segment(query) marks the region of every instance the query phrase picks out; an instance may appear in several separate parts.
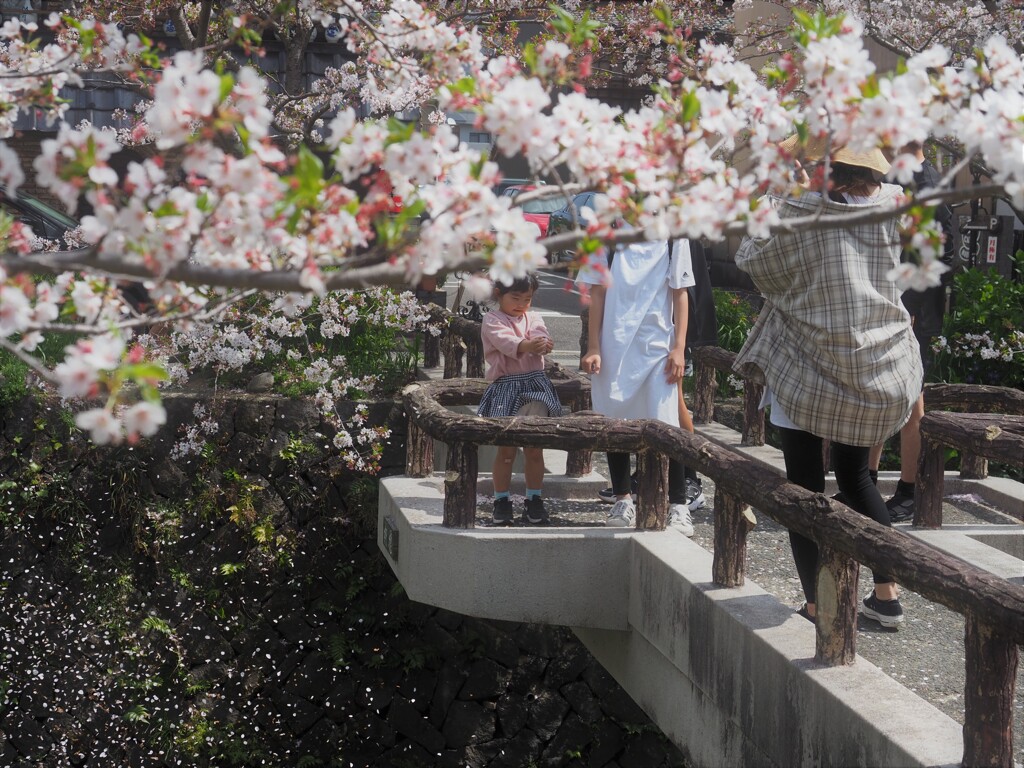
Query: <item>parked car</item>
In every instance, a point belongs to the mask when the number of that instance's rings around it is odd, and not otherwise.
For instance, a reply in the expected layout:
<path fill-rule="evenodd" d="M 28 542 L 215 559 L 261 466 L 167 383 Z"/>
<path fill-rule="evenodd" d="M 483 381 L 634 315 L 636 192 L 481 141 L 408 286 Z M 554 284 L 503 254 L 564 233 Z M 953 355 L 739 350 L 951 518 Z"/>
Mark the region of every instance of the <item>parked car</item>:
<path fill-rule="evenodd" d="M 547 235 L 552 236 L 572 231 L 582 219 L 582 212 L 586 207 L 592 210 L 597 207 L 595 200 L 598 193 L 589 191 L 576 194 L 570 202 L 550 214 Z M 558 261 L 571 260 L 574 254 L 573 250 L 563 250 L 552 253 L 552 259 Z"/>
<path fill-rule="evenodd" d="M 18 192 L 13 196 L 4 191 L 0 191 L 0 207 L 18 221 L 29 226 L 36 237 L 54 241 L 64 246 L 63 237 L 67 231 L 76 229 L 79 225 L 77 221 L 34 197 Z"/>
<path fill-rule="evenodd" d="M 562 207 L 563 198 L 556 197 L 529 200 L 520 206 L 525 219 L 538 226 L 542 238 L 547 235 L 550 215 Z M 514 199 L 523 192 L 534 191 L 537 187 L 533 185 L 514 185 L 503 191 L 502 196 L 510 197 Z"/>
<path fill-rule="evenodd" d="M 524 186 L 528 185 L 533 186 L 544 183 L 529 179 L 521 178 L 504 178 L 491 188 L 496 196 L 502 196 L 506 190 L 514 186 Z"/>

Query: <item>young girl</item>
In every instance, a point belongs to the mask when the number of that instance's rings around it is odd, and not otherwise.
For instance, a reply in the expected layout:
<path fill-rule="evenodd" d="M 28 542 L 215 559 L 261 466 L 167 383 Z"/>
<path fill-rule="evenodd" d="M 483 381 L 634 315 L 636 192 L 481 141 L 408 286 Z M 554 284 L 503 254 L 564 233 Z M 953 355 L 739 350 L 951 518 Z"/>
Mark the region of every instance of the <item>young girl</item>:
<path fill-rule="evenodd" d="M 561 406 L 556 393 L 544 371 L 544 356 L 553 350 L 553 341 L 543 321 L 537 314 L 529 312 L 533 295 L 540 283 L 534 274 L 516 280 L 509 285 L 496 284 L 495 291 L 498 307 L 484 315 L 481 332 L 483 349 L 487 364 L 486 379 L 491 382 L 480 402 L 478 415 L 488 417 L 561 415 Z M 513 446 L 500 446 L 492 470 L 494 490 L 493 524 L 511 525 L 514 515 L 510 494 L 512 466 L 518 449 Z M 531 524 L 548 524 L 548 514 L 544 507 L 542 492 L 544 469 L 542 448 L 524 448 L 525 465 L 526 499 L 523 520 Z"/>

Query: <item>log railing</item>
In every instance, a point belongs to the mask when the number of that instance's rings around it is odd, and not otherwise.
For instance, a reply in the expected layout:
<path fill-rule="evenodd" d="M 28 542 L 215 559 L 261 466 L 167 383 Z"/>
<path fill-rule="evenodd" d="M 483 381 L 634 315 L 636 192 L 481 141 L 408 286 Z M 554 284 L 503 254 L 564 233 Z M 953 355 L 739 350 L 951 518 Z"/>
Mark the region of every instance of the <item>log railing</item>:
<path fill-rule="evenodd" d="M 1013 388 L 978 385 L 928 383 L 924 388 L 926 411 L 954 411 L 978 414 L 985 413 L 997 413 L 1007 415 L 1024 415 L 1024 392 Z M 713 422 L 715 398 L 718 389 L 716 371 L 732 373 L 736 354 L 717 347 L 699 347 L 690 350 L 695 366 L 695 376 L 693 417 L 696 424 Z M 744 378 L 744 414 L 741 445 L 756 446 L 764 445 L 765 435 L 764 411 L 760 407 L 764 386 Z M 948 442 L 944 444 L 960 450 L 960 476 L 966 479 L 984 479 L 987 475 L 987 458 L 1014 463 L 1012 458 L 1008 460 L 995 456 L 986 456 L 973 449 L 973 441 L 967 440 L 962 442 Z"/>
<path fill-rule="evenodd" d="M 917 527 L 940 528 L 942 524 L 942 504 L 944 480 L 945 448 L 953 447 L 977 457 L 981 461 L 994 460 L 1024 468 L 1024 416 L 978 414 L 974 413 L 961 414 L 946 412 L 932 412 L 925 415 L 921 422 L 921 437 L 922 445 L 918 479 L 915 485 L 915 511 L 913 523 Z"/>
<path fill-rule="evenodd" d="M 555 418 L 490 419 L 458 414 L 445 406 L 478 402 L 487 382 L 461 379 L 410 385 L 403 394 L 410 425 L 408 473 L 423 477 L 431 470 L 424 457 L 432 454 L 432 440 L 442 440 L 450 446 L 448 469 L 445 475 L 444 526 L 472 529 L 476 514 L 476 447 L 481 444 L 526 446 L 565 450 L 598 450 L 637 453 L 640 457 L 638 531 L 664 530 L 666 522 L 667 457 L 672 457 L 710 477 L 716 485 L 713 580 L 722 587 L 744 584 L 747 525 L 742 511 L 750 504 L 778 523 L 818 542 L 821 548 L 817 587 L 819 612 L 816 627 L 816 660 L 827 665 L 850 664 L 855 657 L 858 563 L 892 575 L 902 585 L 965 616 L 966 682 L 963 766 L 1012 766 L 1012 716 L 1019 648 L 1024 642 L 1024 589 L 855 512 L 828 497 L 802 489 L 759 462 L 694 434 L 653 420 L 614 420 L 586 411 Z M 574 398 L 589 382 L 568 378 L 554 383 L 561 397 Z"/>

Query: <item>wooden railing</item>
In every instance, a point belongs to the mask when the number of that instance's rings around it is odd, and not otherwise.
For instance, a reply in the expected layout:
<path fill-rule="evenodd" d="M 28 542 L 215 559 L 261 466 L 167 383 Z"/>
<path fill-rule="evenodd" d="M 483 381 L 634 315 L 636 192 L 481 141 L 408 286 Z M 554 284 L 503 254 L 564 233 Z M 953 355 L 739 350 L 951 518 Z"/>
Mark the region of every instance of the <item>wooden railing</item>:
<path fill-rule="evenodd" d="M 827 665 L 851 664 L 856 652 L 859 563 L 893 576 L 898 583 L 965 616 L 965 685 L 964 766 L 1013 766 L 1012 718 L 1019 646 L 1024 645 L 1024 589 L 857 513 L 837 501 L 790 484 L 781 475 L 755 460 L 696 435 L 657 421 L 610 419 L 580 408 L 563 417 L 492 419 L 459 414 L 445 407 L 479 402 L 487 382 L 471 379 L 449 379 L 410 386 L 403 394 L 409 425 L 407 474 L 424 478 L 433 471 L 433 440 L 448 443 L 443 524 L 448 527 L 473 528 L 476 516 L 477 452 L 478 445 L 501 445 L 589 452 L 595 449 L 638 454 L 638 531 L 661 531 L 667 526 L 667 457 L 674 458 L 711 478 L 715 482 L 713 581 L 724 587 L 741 586 L 745 582 L 746 538 L 750 527 L 744 510 L 751 504 L 774 521 L 817 542 L 820 550 L 817 585 L 816 660 Z M 589 403 L 589 380 L 558 368 L 553 382 L 563 402 Z M 728 360 L 729 352 L 707 348 L 696 353 L 698 385 L 707 390 L 707 372 Z M 454 333 L 472 337 L 472 329 L 453 322 Z M 713 393 L 694 408 L 713 408 Z M 744 431 L 748 441 L 757 440 L 757 428 Z M 706 422 L 713 411 L 703 410 L 700 418 Z"/>

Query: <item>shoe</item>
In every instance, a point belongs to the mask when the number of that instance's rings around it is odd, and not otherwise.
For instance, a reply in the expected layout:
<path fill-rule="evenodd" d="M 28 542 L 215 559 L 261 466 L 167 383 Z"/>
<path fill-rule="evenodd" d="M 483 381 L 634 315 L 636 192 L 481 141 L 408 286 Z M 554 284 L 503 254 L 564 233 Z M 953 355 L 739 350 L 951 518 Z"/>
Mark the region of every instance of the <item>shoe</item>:
<path fill-rule="evenodd" d="M 809 615 L 807 604 L 806 602 L 795 612 L 799 615 L 807 620 L 813 624 L 816 624 L 816 616 Z"/>
<path fill-rule="evenodd" d="M 549 521 L 548 513 L 545 508 L 543 497 L 535 496 L 526 499 L 523 517 L 523 521 L 533 525 L 547 525 Z"/>
<path fill-rule="evenodd" d="M 669 516 L 668 525 L 682 533 L 685 536 L 692 537 L 694 533 L 694 529 L 691 518 L 690 511 L 686 504 L 671 504 L 669 508 Z"/>
<path fill-rule="evenodd" d="M 887 601 L 879 600 L 873 592 L 864 599 L 860 612 L 867 618 L 873 619 L 886 628 L 893 628 L 904 621 L 904 613 L 898 598 Z"/>
<path fill-rule="evenodd" d="M 913 519 L 915 510 L 914 497 L 898 493 L 886 501 L 886 506 L 889 511 L 891 522 L 901 522 Z"/>
<path fill-rule="evenodd" d="M 631 499 L 621 499 L 616 501 L 612 507 L 606 520 L 605 525 L 611 527 L 631 527 L 635 525 L 636 513 L 634 504 Z"/>
<path fill-rule="evenodd" d="M 510 498 L 503 498 L 499 499 L 495 499 L 492 514 L 492 524 L 509 526 L 513 524 L 514 516 L 514 511 L 512 502 Z"/>
<path fill-rule="evenodd" d="M 599 491 L 597 494 L 602 503 L 613 504 L 616 502 L 617 498 L 613 488 L 609 487 Z M 631 493 L 635 500 L 638 490 L 638 480 L 635 472 L 631 477 Z"/>
<path fill-rule="evenodd" d="M 695 511 L 705 508 L 706 501 L 699 481 L 687 477 L 685 496 L 687 508 L 691 511 Z"/>

